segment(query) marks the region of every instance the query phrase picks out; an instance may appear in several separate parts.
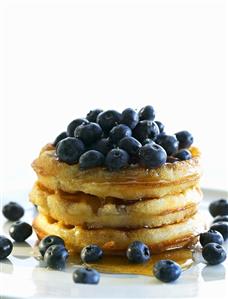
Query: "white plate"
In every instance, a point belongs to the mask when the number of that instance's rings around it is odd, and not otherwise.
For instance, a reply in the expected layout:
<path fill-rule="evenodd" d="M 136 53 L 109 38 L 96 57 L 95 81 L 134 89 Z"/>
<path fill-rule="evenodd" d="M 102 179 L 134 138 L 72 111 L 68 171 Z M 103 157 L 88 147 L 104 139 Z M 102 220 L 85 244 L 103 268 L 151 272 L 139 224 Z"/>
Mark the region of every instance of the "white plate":
<path fill-rule="evenodd" d="M 69 267 L 64 271 L 56 271 L 43 268 L 39 265 L 39 261 L 33 257 L 33 248 L 36 241 L 36 237 L 34 233 L 28 240 L 29 243 L 15 244 L 12 254 L 7 259 L 0 261 L 0 298 L 83 298 L 205 298 L 228 298 L 228 259 L 222 264 L 215 266 L 208 266 L 203 263 L 196 264 L 189 269 L 183 272 L 179 280 L 173 283 L 167 284 L 161 282 L 152 277 L 136 275 L 121 275 L 101 274 L 100 285 L 82 285 L 73 283 L 72 278 L 73 267 Z M 15 201 L 20 202 L 26 207 L 26 215 L 22 218 L 31 223 L 35 211 L 31 204 L 27 201 L 27 192 L 15 192 L 4 196 L 3 202 Z M 209 202 L 223 197 L 227 197 L 227 193 L 223 191 L 204 189 L 204 200 L 201 205 L 201 209 L 205 217 L 209 217 L 208 208 Z M 10 223 L 5 221 L 1 215 L 1 222 L 0 233 L 8 236 L 8 228 Z M 227 241 L 224 247 L 228 247 Z"/>

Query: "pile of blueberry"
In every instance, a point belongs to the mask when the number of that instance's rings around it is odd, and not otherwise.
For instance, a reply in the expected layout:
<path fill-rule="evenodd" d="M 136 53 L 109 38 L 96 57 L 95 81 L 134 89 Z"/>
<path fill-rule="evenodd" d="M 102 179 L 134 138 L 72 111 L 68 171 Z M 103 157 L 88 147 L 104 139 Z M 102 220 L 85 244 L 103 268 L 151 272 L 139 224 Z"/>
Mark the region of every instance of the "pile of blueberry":
<path fill-rule="evenodd" d="M 105 111 L 98 109 L 90 111 L 85 118 L 79 118 L 74 120 L 67 126 L 67 130 L 58 135 L 53 144 L 56 148 L 56 154 L 59 160 L 68 164 L 74 164 L 79 163 L 80 169 L 83 170 L 100 166 L 105 166 L 108 170 L 113 171 L 127 167 L 131 164 L 138 164 L 148 169 L 157 168 L 168 162 L 172 163 L 181 160 L 187 160 L 191 158 L 191 152 L 187 149 L 193 144 L 193 136 L 187 131 L 181 131 L 173 135 L 167 135 L 164 130 L 164 125 L 159 121 L 155 121 L 155 112 L 153 107 L 149 105 L 144 107 L 138 112 L 130 108 L 125 109 L 122 113 L 112 110 Z"/>

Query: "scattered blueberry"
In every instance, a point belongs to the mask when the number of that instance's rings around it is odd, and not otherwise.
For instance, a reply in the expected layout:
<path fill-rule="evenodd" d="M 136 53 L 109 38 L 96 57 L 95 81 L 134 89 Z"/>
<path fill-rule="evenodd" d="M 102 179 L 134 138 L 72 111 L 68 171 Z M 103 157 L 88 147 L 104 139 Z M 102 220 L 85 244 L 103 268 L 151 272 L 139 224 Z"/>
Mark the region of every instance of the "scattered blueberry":
<path fill-rule="evenodd" d="M 154 143 L 155 144 L 153 144 L 150 143 L 145 145 L 140 148 L 139 153 L 140 164 L 148 169 L 155 168 L 162 166 L 164 164 L 165 164 L 167 157 L 166 151 L 160 146 Z"/>
<path fill-rule="evenodd" d="M 100 125 L 104 132 L 108 132 L 115 126 L 120 123 L 121 119 L 121 114 L 118 112 L 114 110 L 106 110 L 108 111 L 101 112 L 97 117 L 97 123 Z"/>
<path fill-rule="evenodd" d="M 88 145 L 93 143 L 100 139 L 102 135 L 102 130 L 100 126 L 96 123 L 90 123 L 86 124 L 83 124 L 79 126 L 75 129 L 75 134 L 74 132 L 75 137 L 81 139 L 85 145 Z"/>
<path fill-rule="evenodd" d="M 212 224 L 210 228 L 210 229 L 215 230 L 221 233 L 224 239 L 225 242 L 228 238 L 228 222 L 215 222 L 217 223 Z"/>
<path fill-rule="evenodd" d="M 178 139 L 179 143 L 179 149 L 185 148 L 189 148 L 192 145 L 193 141 L 193 136 L 187 131 L 181 131 L 175 134 L 177 139 Z"/>
<path fill-rule="evenodd" d="M 44 262 L 47 267 L 49 267 L 53 269 L 62 270 L 64 267 L 65 269 L 66 261 L 69 255 L 67 249 L 62 245 L 57 244 L 59 245 L 51 245 L 46 251 L 44 255 Z"/>
<path fill-rule="evenodd" d="M 100 280 L 100 273 L 93 269 L 85 267 L 78 267 L 73 273 L 73 280 L 75 283 L 92 284 L 98 284 Z"/>
<path fill-rule="evenodd" d="M 209 243 L 203 247 L 202 254 L 203 258 L 208 262 L 208 264 L 212 265 L 216 265 L 222 263 L 226 258 L 226 253 L 223 247 L 220 245 L 216 243 Z"/>
<path fill-rule="evenodd" d="M 68 125 L 67 130 L 67 135 L 70 137 L 74 137 L 74 134 L 75 130 L 79 125 L 88 123 L 90 122 L 86 119 L 82 118 L 79 118 L 74 120 Z"/>
<path fill-rule="evenodd" d="M 148 246 L 143 243 L 139 241 L 134 241 L 129 245 L 126 253 L 128 260 L 132 263 L 143 263 L 149 260 L 151 255 L 150 256 L 150 251 Z"/>
<path fill-rule="evenodd" d="M 137 157 L 139 153 L 139 149 L 141 148 L 141 144 L 138 140 L 133 137 L 126 137 L 122 139 L 121 139 L 119 143 L 119 147 L 124 150 L 132 157 Z"/>
<path fill-rule="evenodd" d="M 181 149 L 183 150 L 179 150 L 175 155 L 174 153 L 174 157 L 179 159 L 180 160 L 188 160 L 192 158 L 191 152 L 185 149 Z"/>
<path fill-rule="evenodd" d="M 99 140 L 95 143 L 90 146 L 90 150 L 91 149 L 101 152 L 104 156 L 105 155 L 113 148 L 113 146 L 109 138 L 103 138 Z"/>
<path fill-rule="evenodd" d="M 13 247 L 13 245 L 11 241 L 7 238 L 4 236 L 0 235 L 0 260 L 4 259 L 8 256 L 9 256 L 12 251 Z"/>
<path fill-rule="evenodd" d="M 9 203 L 3 206 L 2 212 L 5 217 L 9 220 L 12 221 L 16 221 L 20 219 L 24 214 L 24 210 L 22 206 L 15 202 L 9 202 Z"/>
<path fill-rule="evenodd" d="M 127 137 L 131 137 L 132 133 L 131 129 L 127 126 L 123 124 L 120 124 L 112 128 L 109 134 L 109 136 L 112 142 L 117 145 L 122 138 Z"/>
<path fill-rule="evenodd" d="M 123 168 L 127 166 L 128 166 L 129 161 L 129 157 L 128 153 L 124 150 L 120 149 L 112 149 L 107 155 L 105 160 L 105 164 L 109 170 L 118 170 Z"/>
<path fill-rule="evenodd" d="M 93 110 L 92 110 L 87 114 L 86 119 L 90 122 L 96 122 L 97 118 L 98 115 L 102 112 L 104 111 L 100 109 L 95 109 Z"/>
<path fill-rule="evenodd" d="M 139 111 L 139 119 L 142 120 L 149 120 L 153 121 L 155 117 L 155 111 L 153 107 L 149 105 L 144 107 Z"/>
<path fill-rule="evenodd" d="M 68 137 L 67 133 L 65 132 L 63 132 L 59 134 L 56 138 L 53 143 L 53 147 L 54 145 L 56 147 L 59 142 L 64 139 Z"/>
<path fill-rule="evenodd" d="M 215 217 L 213 221 L 213 223 L 222 222 L 228 222 L 228 215 L 221 216 L 219 215 Z"/>
<path fill-rule="evenodd" d="M 162 146 L 165 150 L 168 156 L 175 154 L 178 150 L 178 147 L 179 143 L 177 139 L 174 135 L 161 135 L 158 140 L 157 143 Z"/>
<path fill-rule="evenodd" d="M 96 167 L 101 166 L 104 164 L 105 159 L 104 155 L 100 152 L 95 150 L 89 150 L 80 156 L 79 161 L 79 165 L 80 169 L 85 170 L 87 169 Z"/>
<path fill-rule="evenodd" d="M 81 260 L 85 263 L 92 263 L 96 262 L 102 258 L 103 256 L 103 252 L 101 248 L 99 246 L 95 245 L 89 245 L 85 247 L 84 247 L 81 252 Z"/>
<path fill-rule="evenodd" d="M 164 132 L 164 124 L 159 121 L 155 121 L 155 122 L 157 125 L 159 129 L 160 134 Z"/>
<path fill-rule="evenodd" d="M 56 151 L 57 156 L 59 159 L 59 160 L 68 164 L 74 164 L 78 162 L 79 158 L 84 151 L 85 150 L 83 142 L 79 139 L 77 138 L 69 137 L 60 141 L 57 146 Z"/>
<path fill-rule="evenodd" d="M 9 233 L 12 238 L 13 239 L 17 242 L 23 242 L 29 237 L 32 235 L 32 229 L 31 225 L 25 222 L 19 221 L 17 221 L 11 225 L 9 229 Z"/>
<path fill-rule="evenodd" d="M 134 129 L 136 126 L 139 120 L 139 118 L 138 113 L 134 110 L 130 108 L 126 108 L 128 109 L 125 109 L 122 113 L 121 123 L 127 125 L 130 129 Z"/>
<path fill-rule="evenodd" d="M 153 272 L 156 278 L 164 282 L 171 282 L 177 280 L 181 274 L 181 268 L 179 264 L 174 261 L 170 260 L 160 260 L 154 265 Z"/>
<path fill-rule="evenodd" d="M 209 210 L 210 214 L 214 217 L 219 215 L 222 216 L 228 215 L 228 200 L 226 199 L 218 199 L 220 200 L 213 201 L 209 206 Z"/>
<path fill-rule="evenodd" d="M 144 120 L 139 122 L 133 131 L 133 137 L 134 137 L 141 142 L 142 142 L 146 139 L 151 138 L 149 139 L 155 140 L 159 133 L 159 129 L 156 123 L 152 121 L 148 120 Z"/>
<path fill-rule="evenodd" d="M 210 229 L 208 232 L 202 233 L 200 235 L 200 244 L 204 247 L 206 244 L 211 243 L 218 243 L 216 244 L 222 245 L 224 241 L 223 237 L 221 233 L 215 230 Z"/>
<path fill-rule="evenodd" d="M 38 247 L 39 247 L 39 250 L 42 256 L 44 256 L 45 253 L 48 248 L 53 245 L 60 245 L 65 246 L 64 241 L 63 239 L 58 236 L 52 235 L 50 235 L 46 237 L 41 240 Z"/>

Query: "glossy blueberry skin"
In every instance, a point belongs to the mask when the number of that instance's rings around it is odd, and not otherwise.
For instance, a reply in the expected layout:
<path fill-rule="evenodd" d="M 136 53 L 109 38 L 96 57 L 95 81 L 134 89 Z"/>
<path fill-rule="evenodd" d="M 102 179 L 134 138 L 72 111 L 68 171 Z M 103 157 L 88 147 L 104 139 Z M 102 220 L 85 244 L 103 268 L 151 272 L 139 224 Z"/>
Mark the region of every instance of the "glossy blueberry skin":
<path fill-rule="evenodd" d="M 77 268 L 73 273 L 73 280 L 75 283 L 90 284 L 98 284 L 100 280 L 100 273 L 93 269 L 85 267 L 79 267 L 81 268 Z"/>
<path fill-rule="evenodd" d="M 82 118 L 79 118 L 74 120 L 70 123 L 69 124 L 67 128 L 67 135 L 70 137 L 74 137 L 74 133 L 76 128 L 80 125 L 85 124 L 90 122 L 86 119 Z"/>
<path fill-rule="evenodd" d="M 122 138 L 127 137 L 131 137 L 132 133 L 131 129 L 127 126 L 123 124 L 120 124 L 112 128 L 109 134 L 110 140 L 111 140 L 113 144 L 117 145 Z"/>
<path fill-rule="evenodd" d="M 103 132 L 102 131 L 101 127 L 96 123 L 89 123 L 87 124 L 83 124 L 81 125 L 76 128 L 74 133 L 75 137 L 81 139 L 85 145 L 89 145 L 95 142 L 101 138 Z"/>
<path fill-rule="evenodd" d="M 97 116 L 97 123 L 100 125 L 104 132 L 108 132 L 115 126 L 120 123 L 121 119 L 121 114 L 118 112 L 114 110 L 108 110 L 101 113 Z"/>
<path fill-rule="evenodd" d="M 97 118 L 98 115 L 102 112 L 104 111 L 100 109 L 95 109 L 93 110 L 92 110 L 87 114 L 86 119 L 90 122 L 96 122 Z"/>
<path fill-rule="evenodd" d="M 9 203 L 3 206 L 2 212 L 3 214 L 8 220 L 12 221 L 16 221 L 20 219 L 24 214 L 24 208 L 22 206 L 15 202 L 9 202 Z"/>
<path fill-rule="evenodd" d="M 106 155 L 113 147 L 113 146 L 110 139 L 108 138 L 103 138 L 99 140 L 95 143 L 90 146 L 89 149 L 95 150 L 100 152 L 104 155 L 106 156 Z"/>
<path fill-rule="evenodd" d="M 100 166 L 104 165 L 105 158 L 103 154 L 101 152 L 94 150 L 89 150 L 82 154 L 79 159 L 79 166 L 81 170 L 84 170 Z"/>
<path fill-rule="evenodd" d="M 4 259 L 11 254 L 13 248 L 13 244 L 12 243 L 9 239 L 4 236 L 0 235 L 0 260 Z"/>
<path fill-rule="evenodd" d="M 185 148 L 189 148 L 192 144 L 194 140 L 192 135 L 189 132 L 185 130 L 186 131 L 182 131 L 178 132 L 175 134 L 177 139 L 178 139 L 179 143 L 179 149 Z"/>
<path fill-rule="evenodd" d="M 228 222 L 228 215 L 221 216 L 219 215 L 215 217 L 213 221 L 213 223 L 222 222 Z"/>
<path fill-rule="evenodd" d="M 81 252 L 81 260 L 85 263 L 93 263 L 99 261 L 103 256 L 103 252 L 101 248 L 99 246 L 95 245 L 89 245 L 85 247 L 84 247 Z"/>
<path fill-rule="evenodd" d="M 142 120 L 149 120 L 153 121 L 155 118 L 155 111 L 153 107 L 149 105 L 146 106 L 141 109 L 140 108 L 139 115 L 139 119 Z"/>
<path fill-rule="evenodd" d="M 154 265 L 153 272 L 156 278 L 164 282 L 171 282 L 177 280 L 180 276 L 182 271 L 180 265 L 177 263 L 171 260 L 160 260 Z"/>
<path fill-rule="evenodd" d="M 159 121 L 155 121 L 155 122 L 159 128 L 160 134 L 164 132 L 164 124 L 163 123 Z"/>
<path fill-rule="evenodd" d="M 64 246 L 59 244 L 57 245 L 51 245 L 46 251 L 44 255 L 44 262 L 47 268 L 48 267 L 49 267 L 53 269 L 61 270 L 65 268 L 66 262 L 69 255 L 68 252 Z"/>
<path fill-rule="evenodd" d="M 70 165 L 78 162 L 79 158 L 84 151 L 85 149 L 83 142 L 80 139 L 71 137 L 67 137 L 59 142 L 56 149 L 56 153 L 59 160 L 66 163 Z"/>
<path fill-rule="evenodd" d="M 218 199 L 220 200 L 213 201 L 209 206 L 209 210 L 210 214 L 214 217 L 219 215 L 222 216 L 228 215 L 228 200 L 226 199 Z"/>
<path fill-rule="evenodd" d="M 188 160 L 192 158 L 191 152 L 185 149 L 183 149 L 179 150 L 176 154 L 173 155 L 174 157 L 179 159 L 180 160 L 185 161 L 183 160 Z"/>
<path fill-rule="evenodd" d="M 200 235 L 200 239 L 199 237 L 200 243 L 203 247 L 207 244 L 210 243 L 216 243 L 220 245 L 222 245 L 224 241 L 222 234 L 215 230 L 210 229 L 208 232 L 202 233 Z"/>
<path fill-rule="evenodd" d="M 164 148 L 168 156 L 175 154 L 178 150 L 178 147 L 179 143 L 175 136 L 173 135 L 161 135 L 158 141 L 156 142 Z"/>
<path fill-rule="evenodd" d="M 160 146 L 154 143 L 155 144 L 153 144 L 150 143 L 145 145 L 140 148 L 139 153 L 140 164 L 144 167 L 148 169 L 156 168 L 161 166 L 166 163 L 167 157 L 166 151 Z"/>
<path fill-rule="evenodd" d="M 150 252 L 149 247 L 143 243 L 139 241 L 134 241 L 128 246 L 127 250 L 126 255 L 128 259 L 131 263 L 134 263 L 138 264 L 143 263 L 149 260 L 151 255 Z"/>
<path fill-rule="evenodd" d="M 130 129 L 134 129 L 139 121 L 139 117 L 137 112 L 134 110 L 130 108 L 125 109 L 122 113 L 121 122 L 121 123 L 127 125 Z"/>
<path fill-rule="evenodd" d="M 221 233 L 224 239 L 225 242 L 228 238 L 228 222 L 215 222 L 217 223 L 212 224 L 210 228 L 210 229 L 215 230 Z"/>
<path fill-rule="evenodd" d="M 142 143 L 144 140 L 149 138 L 150 139 L 155 140 L 156 138 L 159 134 L 159 129 L 156 123 L 152 121 L 148 120 L 144 120 L 139 122 L 133 131 L 133 137 L 134 137 Z"/>
<path fill-rule="evenodd" d="M 58 236 L 52 235 L 50 235 L 46 237 L 41 240 L 38 247 L 40 252 L 43 257 L 45 253 L 50 246 L 55 245 L 60 245 L 65 246 L 64 240 Z"/>
<path fill-rule="evenodd" d="M 17 242 L 23 242 L 29 237 L 32 235 L 32 229 L 31 225 L 25 222 L 19 221 L 17 221 L 12 224 L 9 229 L 9 233 L 12 239 L 13 239 Z"/>
<path fill-rule="evenodd" d="M 133 137 L 126 137 L 122 139 L 121 139 L 119 143 L 119 148 L 120 148 L 124 150 L 132 157 L 138 157 L 139 151 L 142 145 L 141 144 L 138 140 Z"/>
<path fill-rule="evenodd" d="M 216 265 L 222 263 L 226 258 L 226 253 L 223 247 L 220 245 L 216 243 L 209 243 L 203 247 L 202 254 L 203 258 L 206 260 L 208 264 L 212 265 Z"/>
<path fill-rule="evenodd" d="M 59 134 L 56 138 L 53 143 L 53 147 L 54 145 L 56 147 L 59 142 L 64 139 L 68 137 L 67 132 L 63 132 Z"/>
<path fill-rule="evenodd" d="M 152 143 L 154 144 L 155 143 L 152 139 L 148 138 L 144 140 L 143 140 L 141 144 L 144 145 Z"/>
<path fill-rule="evenodd" d="M 105 164 L 107 168 L 111 171 L 119 170 L 123 168 L 128 166 L 129 161 L 129 157 L 128 153 L 124 150 L 120 149 L 112 149 L 107 155 L 105 160 Z"/>

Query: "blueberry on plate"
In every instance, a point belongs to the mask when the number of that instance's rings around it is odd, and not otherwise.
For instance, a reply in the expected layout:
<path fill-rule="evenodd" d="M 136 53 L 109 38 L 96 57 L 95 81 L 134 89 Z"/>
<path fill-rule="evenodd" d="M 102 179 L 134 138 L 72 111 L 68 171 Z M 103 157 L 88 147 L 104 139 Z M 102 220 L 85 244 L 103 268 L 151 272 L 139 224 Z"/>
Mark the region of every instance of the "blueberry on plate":
<path fill-rule="evenodd" d="M 221 216 L 219 215 L 215 217 L 213 221 L 213 223 L 222 222 L 228 222 L 228 215 Z"/>
<path fill-rule="evenodd" d="M 178 139 L 179 143 L 179 149 L 185 148 L 189 148 L 192 145 L 193 141 L 193 136 L 189 132 L 185 130 L 186 131 L 182 131 L 178 132 L 175 134 L 177 139 Z"/>
<path fill-rule="evenodd" d="M 73 273 L 73 280 L 75 283 L 90 284 L 98 284 L 100 280 L 100 273 L 97 271 L 91 268 L 85 267 L 78 267 Z"/>
<path fill-rule="evenodd" d="M 178 150 L 178 147 L 179 143 L 177 139 L 174 135 L 161 135 L 157 141 L 158 144 L 162 146 L 165 150 L 168 156 L 175 154 Z"/>
<path fill-rule="evenodd" d="M 140 148 L 139 153 L 140 164 L 148 169 L 155 168 L 162 166 L 166 162 L 167 158 L 167 155 L 165 150 L 160 146 L 154 143 L 155 144 L 153 144 L 150 143 L 145 145 Z"/>
<path fill-rule="evenodd" d="M 12 221 L 16 221 L 20 219 L 24 214 L 24 208 L 22 206 L 15 202 L 9 202 L 9 203 L 3 206 L 2 212 L 3 214 L 8 220 Z"/>
<path fill-rule="evenodd" d="M 124 150 L 120 149 L 112 149 L 107 155 L 105 160 L 105 164 L 108 169 L 112 171 L 113 170 L 119 170 L 123 168 L 128 166 L 129 161 L 129 157 L 128 153 Z"/>
<path fill-rule="evenodd" d="M 69 124 L 67 128 L 67 135 L 70 137 L 74 137 L 74 133 L 76 128 L 80 125 L 85 124 L 90 122 L 86 119 L 82 118 L 77 118 L 79 119 L 76 119 L 69 123 Z"/>
<path fill-rule="evenodd" d="M 91 111 L 87 114 L 86 119 L 90 122 L 96 122 L 97 118 L 98 115 L 102 112 L 104 111 L 100 109 L 95 109 L 93 110 L 89 110 Z"/>
<path fill-rule="evenodd" d="M 127 250 L 126 255 L 128 259 L 131 263 L 136 263 L 138 264 L 143 263 L 149 260 L 151 255 L 150 252 L 149 247 L 145 244 L 139 241 L 134 241 L 128 246 Z"/>
<path fill-rule="evenodd" d="M 29 237 L 32 235 L 32 229 L 31 225 L 25 222 L 19 221 L 17 221 L 12 224 L 9 229 L 9 234 L 13 240 L 14 239 L 17 242 L 23 242 Z"/>
<path fill-rule="evenodd" d="M 49 267 L 53 269 L 62 270 L 64 267 L 65 269 L 66 262 L 69 255 L 67 250 L 63 245 L 59 245 L 59 244 L 57 245 L 51 245 L 46 251 L 44 255 L 44 262 L 47 268 L 48 267 Z"/>
<path fill-rule="evenodd" d="M 142 145 L 141 144 L 138 140 L 133 137 L 124 137 L 124 138 L 120 140 L 119 145 L 120 148 L 124 150 L 132 157 L 137 157 L 139 153 L 139 149 L 140 149 Z"/>
<path fill-rule="evenodd" d="M 102 153 L 104 155 L 106 155 L 113 147 L 113 146 L 111 142 L 110 138 L 103 138 L 99 140 L 95 143 L 90 146 L 89 149 L 98 151 Z"/>
<path fill-rule="evenodd" d="M 76 128 L 74 133 L 75 137 L 81 139 L 85 145 L 89 145 L 95 142 L 101 138 L 102 134 L 102 130 L 100 126 L 96 123 L 89 123 L 87 124 L 83 124 L 79 126 Z"/>
<path fill-rule="evenodd" d="M 85 263 L 93 263 L 99 261 L 103 256 L 103 252 L 101 248 L 99 246 L 95 245 L 89 245 L 85 247 L 84 247 L 81 252 L 81 260 Z"/>
<path fill-rule="evenodd" d="M 150 139 L 155 140 L 159 133 L 159 129 L 156 123 L 152 121 L 148 120 L 144 120 L 139 122 L 133 131 L 133 137 L 134 137 L 142 143 L 144 140 L 149 138 Z"/>
<path fill-rule="evenodd" d="M 156 278 L 164 282 L 171 282 L 177 280 L 181 274 L 182 271 L 180 265 L 174 261 L 172 260 L 160 260 L 155 264 L 153 268 L 153 272 Z"/>
<path fill-rule="evenodd" d="M 4 259 L 8 256 L 9 256 L 12 251 L 13 247 L 13 245 L 11 241 L 7 238 L 4 236 L 0 235 L 0 260 Z"/>
<path fill-rule="evenodd" d="M 53 147 L 54 145 L 56 147 L 59 142 L 64 139 L 68 137 L 67 133 L 65 132 L 63 132 L 59 134 L 56 138 L 53 143 Z"/>
<path fill-rule="evenodd" d="M 177 152 L 177 153 L 173 155 L 174 157 L 179 159 L 180 160 L 184 160 L 182 161 L 187 160 L 188 160 L 192 158 L 191 152 L 185 149 L 182 149 Z"/>
<path fill-rule="evenodd" d="M 110 140 L 111 140 L 113 144 L 117 145 L 122 138 L 127 137 L 131 137 L 132 133 L 131 129 L 127 126 L 123 124 L 119 124 L 119 125 L 113 127 L 110 132 L 109 134 Z"/>
<path fill-rule="evenodd" d="M 142 120 L 149 120 L 153 121 L 155 118 L 155 112 L 154 108 L 150 105 L 148 105 L 146 106 L 141 109 L 140 108 L 139 115 L 139 119 Z"/>
<path fill-rule="evenodd" d="M 219 215 L 222 216 L 228 215 L 228 200 L 226 199 L 218 199 L 220 200 L 213 201 L 209 206 L 209 210 L 210 214 L 214 217 Z"/>
<path fill-rule="evenodd" d="M 200 243 L 203 247 L 207 244 L 210 243 L 216 243 L 220 245 L 222 245 L 222 244 L 224 241 L 223 237 L 221 233 L 215 230 L 210 229 L 208 232 L 202 233 L 200 235 L 200 239 L 199 237 Z"/>
<path fill-rule="evenodd" d="M 97 123 L 100 125 L 104 132 L 108 132 L 115 126 L 120 123 L 121 119 L 121 114 L 118 112 L 114 110 L 106 110 L 108 111 L 101 112 L 97 117 Z"/>
<path fill-rule="evenodd" d="M 216 243 L 209 243 L 203 247 L 202 254 L 203 258 L 207 261 L 208 264 L 212 265 L 216 265 L 222 263 L 226 258 L 226 253 L 223 247 L 220 245 Z"/>
<path fill-rule="evenodd" d="M 100 152 L 95 150 L 89 150 L 82 154 L 79 159 L 79 166 L 81 170 L 84 170 L 96 167 L 101 166 L 104 164 L 105 159 L 104 155 Z"/>
<path fill-rule="evenodd" d="M 58 236 L 54 235 L 51 235 L 47 236 L 41 240 L 38 247 L 40 252 L 43 257 L 45 253 L 48 248 L 53 245 L 60 245 L 65 246 L 64 240 Z"/>
<path fill-rule="evenodd" d="M 59 142 L 56 149 L 56 153 L 59 160 L 66 163 L 70 165 L 78 162 L 79 158 L 84 151 L 85 149 L 83 142 L 80 139 L 71 137 L 67 137 Z"/>
<path fill-rule="evenodd" d="M 159 129 L 160 133 L 160 134 L 164 132 L 164 124 L 163 123 L 159 121 L 155 121 L 155 122 L 157 125 Z"/>
<path fill-rule="evenodd" d="M 210 228 L 210 229 L 215 230 L 221 233 L 224 239 L 225 242 L 228 238 L 228 222 L 215 222 L 217 223 L 212 224 Z"/>
<path fill-rule="evenodd" d="M 139 117 L 137 112 L 134 110 L 130 108 L 125 109 L 122 113 L 121 122 L 121 123 L 127 125 L 130 129 L 134 129 L 139 121 Z"/>

